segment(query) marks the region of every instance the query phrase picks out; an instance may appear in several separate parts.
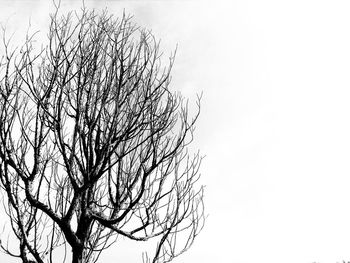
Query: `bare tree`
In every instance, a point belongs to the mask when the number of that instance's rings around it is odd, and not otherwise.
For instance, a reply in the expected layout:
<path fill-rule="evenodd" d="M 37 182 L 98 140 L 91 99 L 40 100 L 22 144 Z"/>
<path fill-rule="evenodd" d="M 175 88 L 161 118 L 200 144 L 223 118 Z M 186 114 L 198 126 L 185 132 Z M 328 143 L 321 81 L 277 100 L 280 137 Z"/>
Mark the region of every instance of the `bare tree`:
<path fill-rule="evenodd" d="M 171 56 L 168 67 L 162 67 L 159 45 L 150 31 L 138 27 L 125 15 L 118 19 L 105 12 L 98 14 L 83 8 L 81 12 L 72 12 L 62 16 L 57 10 L 51 17 L 48 35 L 48 44 L 36 52 L 34 38 L 35 34 L 27 37 L 24 45 L 14 50 L 10 48 L 10 42 L 4 34 L 3 41 L 5 51 L 1 62 L 0 99 L 0 177 L 4 195 L 4 202 L 14 235 L 19 241 L 19 253 L 12 252 L 3 242 L 0 247 L 11 256 L 18 257 L 24 262 L 55 262 L 54 249 L 70 245 L 72 262 L 96 262 L 102 251 L 123 238 L 138 241 L 156 240 L 153 255 L 144 254 L 142 258 L 145 262 L 167 262 L 188 249 L 204 225 L 203 198 L 203 189 L 197 182 L 200 176 L 198 172 L 202 158 L 199 154 L 189 154 L 187 145 L 192 142 L 195 123 L 199 115 L 200 97 L 197 102 L 198 110 L 194 117 L 189 117 L 187 102 L 178 94 L 169 89 L 171 69 L 175 58 Z"/>

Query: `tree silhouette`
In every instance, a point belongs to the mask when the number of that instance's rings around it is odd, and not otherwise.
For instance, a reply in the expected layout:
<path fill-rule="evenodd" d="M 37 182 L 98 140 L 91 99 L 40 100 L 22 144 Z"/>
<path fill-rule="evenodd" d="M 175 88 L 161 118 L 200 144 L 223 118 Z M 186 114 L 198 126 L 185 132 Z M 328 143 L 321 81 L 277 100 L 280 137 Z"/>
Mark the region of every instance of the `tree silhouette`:
<path fill-rule="evenodd" d="M 19 253 L 12 252 L 3 242 L 0 247 L 7 253 L 25 262 L 55 262 L 55 249 L 61 246 L 71 246 L 71 262 L 97 262 L 102 251 L 118 241 L 122 241 L 121 237 L 137 241 L 156 240 L 153 255 L 143 254 L 143 262 L 167 262 L 188 249 L 204 224 L 203 188 L 197 182 L 200 176 L 198 172 L 202 158 L 199 154 L 190 155 L 187 147 L 191 142 L 200 107 L 200 96 L 197 101 L 198 111 L 193 117 L 189 117 L 187 102 L 178 94 L 169 89 L 171 69 L 175 58 L 171 56 L 168 67 L 162 67 L 159 45 L 150 31 L 137 27 L 126 14 L 119 18 L 115 18 L 106 12 L 98 13 L 86 10 L 60 15 L 58 9 L 50 18 L 47 46 L 36 52 L 34 39 L 35 35 L 28 35 L 24 44 L 16 49 L 10 49 L 10 42 L 4 34 L 4 55 L 1 62 L 0 101 L 0 176 L 6 210 L 13 232 L 19 243 Z"/>

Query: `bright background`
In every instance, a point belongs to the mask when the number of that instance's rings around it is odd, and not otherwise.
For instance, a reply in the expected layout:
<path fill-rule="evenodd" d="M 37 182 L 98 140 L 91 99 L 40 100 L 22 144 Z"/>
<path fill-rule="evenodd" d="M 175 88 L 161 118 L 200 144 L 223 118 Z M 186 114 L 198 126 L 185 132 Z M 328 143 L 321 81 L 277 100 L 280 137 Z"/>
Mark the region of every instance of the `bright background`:
<path fill-rule="evenodd" d="M 206 226 L 191 249 L 172 262 L 287 263 L 334 263 L 350 259 L 350 2 L 334 0 L 304 0 L 282 1 L 275 0 L 188 1 L 85 1 L 88 7 L 102 8 L 107 7 L 110 12 L 120 16 L 123 9 L 132 14 L 138 24 L 150 28 L 157 37 L 162 39 L 162 45 L 168 56 L 178 43 L 177 57 L 173 72 L 173 88 L 179 90 L 192 101 L 203 90 L 202 111 L 192 149 L 199 149 L 206 156 L 202 168 L 202 183 L 206 185 L 206 210 L 209 215 Z M 0 20 L 6 24 L 9 31 L 16 30 L 17 34 L 26 29 L 30 16 L 32 28 L 39 27 L 44 33 L 47 27 L 48 13 L 52 8 L 51 1 L 12 1 L 0 1 Z M 101 262 L 142 262 L 127 258 L 120 260 L 117 246 L 102 257 Z M 63 0 L 63 9 L 78 9 L 81 2 Z M 0 262 L 13 262 L 6 256 L 0 254 Z M 133 246 L 128 249 L 132 254 Z"/>

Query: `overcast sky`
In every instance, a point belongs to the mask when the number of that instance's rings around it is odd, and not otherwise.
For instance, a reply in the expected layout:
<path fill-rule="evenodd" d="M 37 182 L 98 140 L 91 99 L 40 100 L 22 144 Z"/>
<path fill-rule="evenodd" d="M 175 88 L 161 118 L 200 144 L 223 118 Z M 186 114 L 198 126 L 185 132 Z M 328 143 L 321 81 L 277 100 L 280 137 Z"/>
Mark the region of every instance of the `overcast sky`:
<path fill-rule="evenodd" d="M 152 30 L 168 55 L 178 45 L 178 51 L 173 73 L 172 89 L 180 91 L 192 101 L 203 90 L 202 110 L 192 150 L 200 149 L 206 157 L 202 166 L 202 183 L 206 185 L 205 200 L 208 217 L 206 226 L 190 250 L 172 262 L 287 263 L 334 263 L 350 259 L 350 1 L 303 0 L 283 1 L 276 0 L 204 1 L 140 1 L 85 1 L 88 7 L 102 8 L 107 7 L 110 12 L 120 16 L 123 9 L 132 14 L 138 24 Z M 12 1 L 0 1 L 0 20 L 18 33 L 26 29 L 30 18 L 32 28 L 39 27 L 44 33 L 47 27 L 48 14 L 52 8 L 50 1 Z M 118 262 L 118 245 L 102 258 L 100 262 Z M 63 9 L 78 9 L 80 1 L 63 1 Z M 8 258 L 0 254 L 0 262 L 7 262 Z M 133 260 L 122 259 L 123 262 L 138 262 Z"/>

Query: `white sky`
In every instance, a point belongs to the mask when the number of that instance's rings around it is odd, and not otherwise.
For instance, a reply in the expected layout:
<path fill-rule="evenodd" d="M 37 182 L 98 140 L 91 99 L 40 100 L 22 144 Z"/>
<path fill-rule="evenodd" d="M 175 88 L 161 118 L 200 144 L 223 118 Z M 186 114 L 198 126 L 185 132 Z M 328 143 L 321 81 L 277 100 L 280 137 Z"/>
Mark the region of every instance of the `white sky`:
<path fill-rule="evenodd" d="M 153 34 L 162 39 L 163 48 L 170 52 L 178 42 L 177 58 L 173 72 L 173 88 L 181 90 L 183 94 L 193 100 L 197 92 L 203 91 L 202 111 L 193 148 L 199 148 L 206 156 L 202 168 L 202 181 L 206 186 L 206 208 L 209 215 L 206 226 L 191 249 L 173 262 L 288 263 L 334 263 L 350 259 L 350 9 L 350 1 L 301 0 L 287 1 L 270 0 L 210 1 L 86 1 L 87 6 L 105 7 L 119 15 L 124 8 L 134 15 L 137 23 L 153 30 Z M 33 24 L 44 30 L 51 1 L 13 1 L 0 1 L 0 21 L 10 18 L 7 26 L 11 29 L 26 28 L 30 15 Z M 107 253 L 101 262 L 118 262 L 118 252 L 118 247 Z M 63 1 L 65 8 L 79 8 L 80 1 Z M 0 254 L 0 262 L 7 262 L 8 258 Z"/>

